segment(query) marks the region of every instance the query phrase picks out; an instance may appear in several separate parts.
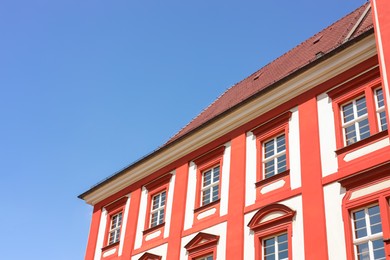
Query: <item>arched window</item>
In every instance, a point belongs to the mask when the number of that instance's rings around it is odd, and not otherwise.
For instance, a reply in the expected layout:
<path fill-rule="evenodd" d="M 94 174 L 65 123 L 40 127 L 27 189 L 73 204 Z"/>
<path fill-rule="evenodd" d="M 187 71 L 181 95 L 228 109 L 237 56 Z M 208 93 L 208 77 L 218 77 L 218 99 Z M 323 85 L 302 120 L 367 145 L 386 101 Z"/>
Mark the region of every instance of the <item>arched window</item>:
<path fill-rule="evenodd" d="M 255 253 L 256 259 L 267 260 L 272 259 L 279 260 L 292 259 L 291 245 L 292 229 L 292 222 L 296 212 L 281 204 L 271 204 L 260 209 L 252 218 L 248 224 L 248 227 L 254 232 L 255 246 Z"/>

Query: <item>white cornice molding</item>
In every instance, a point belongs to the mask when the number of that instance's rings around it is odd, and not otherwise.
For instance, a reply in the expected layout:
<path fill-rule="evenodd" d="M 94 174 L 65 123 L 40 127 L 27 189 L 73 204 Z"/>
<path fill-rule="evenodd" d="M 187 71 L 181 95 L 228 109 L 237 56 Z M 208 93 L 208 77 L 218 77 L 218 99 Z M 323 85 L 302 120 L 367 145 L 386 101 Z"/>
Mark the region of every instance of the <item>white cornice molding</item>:
<path fill-rule="evenodd" d="M 372 57 L 377 54 L 374 35 L 373 34 L 360 41 L 287 81 L 278 87 L 252 100 L 246 104 L 226 114 L 212 123 L 176 142 L 162 152 L 157 151 L 152 156 L 116 177 L 108 180 L 99 187 L 84 196 L 83 199 L 89 204 L 93 205 L 114 194 L 158 170 L 170 164 L 191 152 L 232 131 L 242 125 L 254 119 L 260 115 L 278 106 L 335 76 Z"/>

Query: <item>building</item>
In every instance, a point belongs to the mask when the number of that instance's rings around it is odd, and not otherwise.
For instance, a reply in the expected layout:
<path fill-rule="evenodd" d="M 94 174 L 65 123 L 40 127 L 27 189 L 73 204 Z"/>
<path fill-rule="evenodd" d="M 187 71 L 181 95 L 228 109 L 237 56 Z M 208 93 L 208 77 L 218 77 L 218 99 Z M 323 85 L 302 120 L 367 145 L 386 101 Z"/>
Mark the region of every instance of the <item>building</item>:
<path fill-rule="evenodd" d="M 94 207 L 85 260 L 136 259 L 305 259 L 390 259 L 390 144 L 388 127 L 390 102 L 388 80 L 390 64 L 390 3 L 385 0 L 372 0 L 309 39 L 232 87 L 159 149 L 78 196 Z"/>

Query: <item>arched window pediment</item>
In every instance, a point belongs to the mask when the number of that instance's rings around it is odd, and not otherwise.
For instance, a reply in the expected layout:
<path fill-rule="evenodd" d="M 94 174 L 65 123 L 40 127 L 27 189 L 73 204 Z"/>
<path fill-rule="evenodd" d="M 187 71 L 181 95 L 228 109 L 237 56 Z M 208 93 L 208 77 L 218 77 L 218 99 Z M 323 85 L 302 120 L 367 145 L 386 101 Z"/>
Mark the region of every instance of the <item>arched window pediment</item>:
<path fill-rule="evenodd" d="M 248 226 L 251 230 L 255 231 L 277 225 L 286 223 L 287 222 L 291 222 L 296 212 L 292 210 L 288 207 L 284 205 L 280 204 L 272 204 L 264 207 L 258 210 L 256 214 L 254 215 L 248 224 Z"/>

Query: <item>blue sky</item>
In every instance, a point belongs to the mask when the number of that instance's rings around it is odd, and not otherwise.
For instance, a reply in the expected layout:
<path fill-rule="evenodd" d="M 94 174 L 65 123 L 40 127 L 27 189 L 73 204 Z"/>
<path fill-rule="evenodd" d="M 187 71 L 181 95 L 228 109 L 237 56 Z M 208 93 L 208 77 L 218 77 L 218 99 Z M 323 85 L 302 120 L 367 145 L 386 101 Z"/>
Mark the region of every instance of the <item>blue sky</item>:
<path fill-rule="evenodd" d="M 194 1 L 64 0 L 0 0 L 0 161 L 1 181 L 0 198 L 3 211 L 0 215 L 0 237 L 1 259 L 74 260 L 83 259 L 87 241 L 92 208 L 76 197 L 93 185 L 162 145 L 225 90 L 309 37 L 366 2 L 361 0 L 293 1 L 240 1 L 200 0 Z"/>

